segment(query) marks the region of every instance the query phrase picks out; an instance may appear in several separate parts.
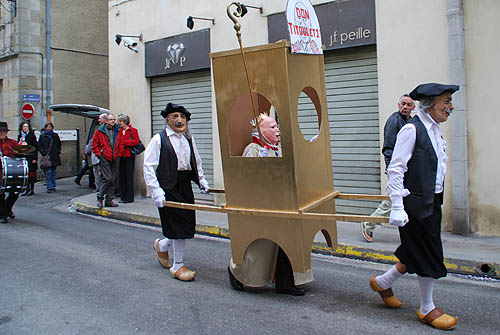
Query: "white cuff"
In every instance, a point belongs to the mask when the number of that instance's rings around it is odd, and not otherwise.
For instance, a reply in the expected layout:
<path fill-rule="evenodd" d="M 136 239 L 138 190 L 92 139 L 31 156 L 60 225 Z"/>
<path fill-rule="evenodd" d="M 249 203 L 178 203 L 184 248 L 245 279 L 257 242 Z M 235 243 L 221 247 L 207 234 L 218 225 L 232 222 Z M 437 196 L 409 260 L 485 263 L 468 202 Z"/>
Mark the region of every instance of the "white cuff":
<path fill-rule="evenodd" d="M 157 188 L 153 190 L 151 195 L 153 199 L 157 198 L 161 196 L 164 196 L 165 194 L 165 193 L 162 188 Z"/>

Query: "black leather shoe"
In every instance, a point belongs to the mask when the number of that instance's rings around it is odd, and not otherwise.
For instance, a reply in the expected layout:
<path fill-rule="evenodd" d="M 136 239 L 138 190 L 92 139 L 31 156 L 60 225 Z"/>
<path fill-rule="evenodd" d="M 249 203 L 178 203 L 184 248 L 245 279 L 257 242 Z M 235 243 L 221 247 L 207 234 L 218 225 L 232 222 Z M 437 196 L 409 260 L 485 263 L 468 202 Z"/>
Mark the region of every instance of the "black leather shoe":
<path fill-rule="evenodd" d="M 80 180 L 76 179 L 74 181 L 77 185 L 81 186 Z"/>
<path fill-rule="evenodd" d="M 229 266 L 228 269 L 229 281 L 233 289 L 237 291 L 243 291 L 244 289 L 244 287 L 242 283 L 236 279 L 232 273 L 231 272 Z"/>
<path fill-rule="evenodd" d="M 15 214 L 11 211 L 13 210 L 9 211 L 9 213 L 7 214 L 9 218 L 13 218 L 11 219 L 15 218 Z"/>
<path fill-rule="evenodd" d="M 305 295 L 305 291 L 304 288 L 295 287 L 295 286 L 290 289 L 286 289 L 284 290 L 280 289 L 276 289 L 276 293 L 281 294 L 285 294 L 295 296 L 301 296 Z"/>
<path fill-rule="evenodd" d="M 8 219 L 6 217 L 2 217 L 1 219 L 0 217 L 0 223 L 4 224 L 8 223 Z"/>

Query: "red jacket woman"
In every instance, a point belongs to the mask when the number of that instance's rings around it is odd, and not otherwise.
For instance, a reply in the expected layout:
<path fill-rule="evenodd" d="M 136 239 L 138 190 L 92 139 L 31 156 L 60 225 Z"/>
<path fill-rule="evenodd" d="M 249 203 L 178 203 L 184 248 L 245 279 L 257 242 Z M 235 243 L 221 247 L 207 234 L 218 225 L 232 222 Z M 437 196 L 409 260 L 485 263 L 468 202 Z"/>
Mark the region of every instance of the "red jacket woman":
<path fill-rule="evenodd" d="M 127 128 L 122 127 L 119 131 L 118 138 L 119 147 L 118 154 L 119 157 L 131 157 L 130 151 L 130 147 L 137 146 L 140 142 L 139 134 L 137 129 L 132 127 L 130 124 L 126 125 L 126 124 L 122 122 Z M 120 120 L 120 116 L 117 120 L 121 127 Z"/>
<path fill-rule="evenodd" d="M 134 176 L 135 156 L 130 154 L 130 148 L 139 144 L 140 140 L 137 129 L 132 127 L 130 124 L 130 118 L 126 115 L 119 115 L 117 121 L 121 128 L 119 130 L 117 141 L 119 143 L 118 154 L 120 158 L 120 171 L 119 175 L 121 203 L 130 203 L 134 201 Z"/>

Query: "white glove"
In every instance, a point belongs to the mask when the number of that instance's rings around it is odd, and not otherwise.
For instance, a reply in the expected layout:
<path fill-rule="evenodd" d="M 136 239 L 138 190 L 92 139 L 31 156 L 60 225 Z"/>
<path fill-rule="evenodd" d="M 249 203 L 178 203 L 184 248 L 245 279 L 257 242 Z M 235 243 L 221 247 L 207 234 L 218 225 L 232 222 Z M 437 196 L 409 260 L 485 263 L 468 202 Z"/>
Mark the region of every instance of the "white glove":
<path fill-rule="evenodd" d="M 265 147 L 261 147 L 259 150 L 258 155 L 258 157 L 268 157 L 268 151 Z"/>
<path fill-rule="evenodd" d="M 404 209 L 403 205 L 397 204 L 393 204 L 391 209 L 389 221 L 389 224 L 396 226 L 401 227 L 405 226 L 408 221 L 409 221 L 408 216 Z"/>
<path fill-rule="evenodd" d="M 153 199 L 154 201 L 154 205 L 159 208 L 163 208 L 164 206 L 163 202 L 165 201 L 165 196 L 163 195 L 159 195 L 161 196 L 158 196 Z"/>
<path fill-rule="evenodd" d="M 208 194 L 209 192 L 209 186 L 207 181 L 204 178 L 200 180 L 200 193 L 203 194 Z"/>

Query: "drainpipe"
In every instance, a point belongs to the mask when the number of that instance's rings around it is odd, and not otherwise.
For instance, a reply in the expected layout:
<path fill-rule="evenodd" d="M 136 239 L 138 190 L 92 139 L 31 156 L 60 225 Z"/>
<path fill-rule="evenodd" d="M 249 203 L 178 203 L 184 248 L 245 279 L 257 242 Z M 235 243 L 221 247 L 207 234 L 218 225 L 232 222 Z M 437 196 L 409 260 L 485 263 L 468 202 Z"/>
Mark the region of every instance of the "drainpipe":
<path fill-rule="evenodd" d="M 453 96 L 453 103 L 455 107 L 452 117 L 450 117 L 452 133 L 451 136 L 451 161 L 452 183 L 452 219 L 453 233 L 458 234 L 466 234 L 470 233 L 470 214 L 469 191 L 469 172 L 467 124 L 467 99 L 465 51 L 464 22 L 463 4 L 462 0 L 446 0 L 446 13 L 448 25 L 448 57 L 449 63 L 450 83 L 460 85 L 460 89 Z"/>
<path fill-rule="evenodd" d="M 46 99 L 46 108 L 48 109 L 51 104 L 51 0 L 46 0 L 46 92 L 47 90 Z M 42 124 L 40 129 L 42 129 L 45 122 L 46 115 L 44 110 L 42 110 Z"/>

